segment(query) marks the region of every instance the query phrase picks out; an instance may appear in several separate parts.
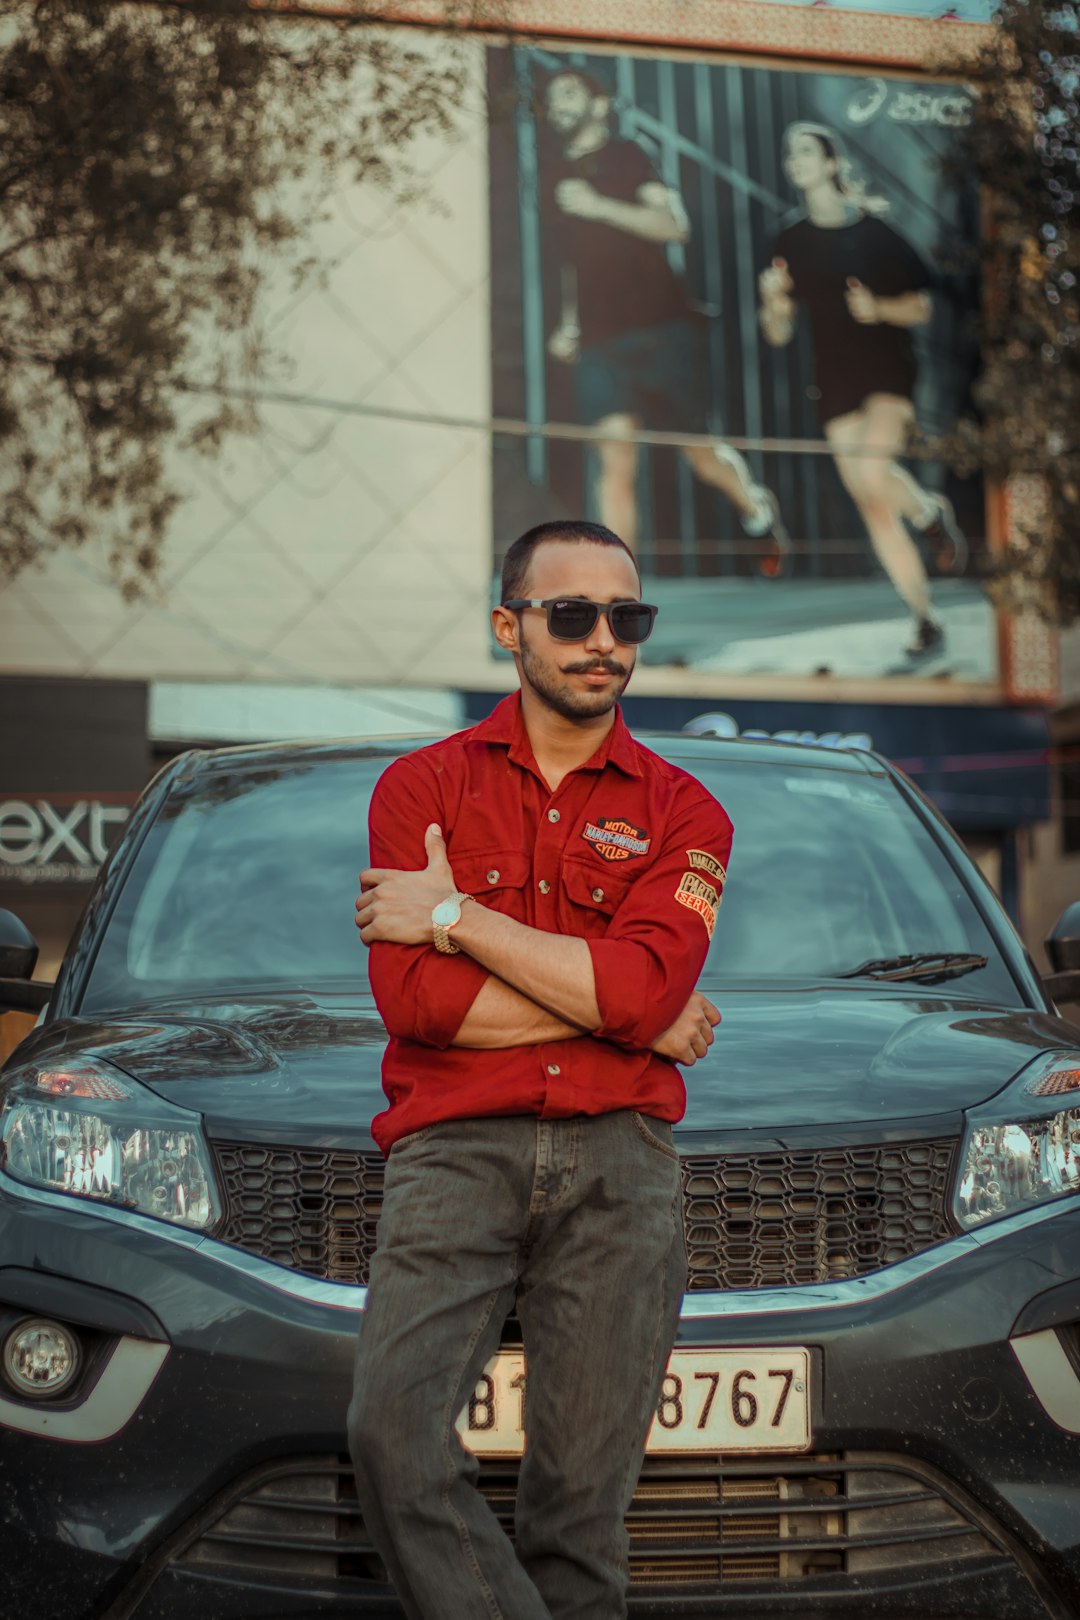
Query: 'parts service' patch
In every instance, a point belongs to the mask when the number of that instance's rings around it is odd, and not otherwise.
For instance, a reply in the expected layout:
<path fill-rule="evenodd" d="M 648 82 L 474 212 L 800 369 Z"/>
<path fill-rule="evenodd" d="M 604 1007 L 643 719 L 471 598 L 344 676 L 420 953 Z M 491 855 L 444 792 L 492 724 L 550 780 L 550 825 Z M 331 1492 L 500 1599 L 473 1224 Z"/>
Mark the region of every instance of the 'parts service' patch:
<path fill-rule="evenodd" d="M 710 939 L 714 930 L 720 898 L 718 890 L 696 871 L 686 871 L 681 877 L 675 893 L 676 901 L 699 915 L 703 921 Z"/>
<path fill-rule="evenodd" d="M 650 847 L 651 839 L 644 830 L 618 818 L 599 817 L 594 821 L 587 822 L 582 835 L 606 861 L 618 861 L 646 855 Z"/>

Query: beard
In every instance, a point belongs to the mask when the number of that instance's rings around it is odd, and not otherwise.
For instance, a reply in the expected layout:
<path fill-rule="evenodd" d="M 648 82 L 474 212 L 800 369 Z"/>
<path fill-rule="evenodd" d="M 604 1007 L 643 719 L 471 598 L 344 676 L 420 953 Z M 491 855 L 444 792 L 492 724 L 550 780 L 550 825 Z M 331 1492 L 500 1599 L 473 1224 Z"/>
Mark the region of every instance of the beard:
<path fill-rule="evenodd" d="M 543 662 L 522 639 L 520 646 L 522 676 L 535 693 L 553 712 L 570 721 L 588 720 L 609 712 L 619 700 L 631 677 L 633 664 L 629 668 L 614 658 L 595 658 L 580 660 L 564 668 Z M 604 668 L 617 678 L 611 687 L 598 691 L 575 690 L 564 676 Z"/>

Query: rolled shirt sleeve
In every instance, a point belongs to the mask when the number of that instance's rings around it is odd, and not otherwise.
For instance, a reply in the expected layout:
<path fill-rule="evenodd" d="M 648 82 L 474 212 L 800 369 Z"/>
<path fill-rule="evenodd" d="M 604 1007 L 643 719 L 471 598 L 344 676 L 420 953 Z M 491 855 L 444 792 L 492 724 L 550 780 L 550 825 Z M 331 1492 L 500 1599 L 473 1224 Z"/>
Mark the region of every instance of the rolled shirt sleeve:
<path fill-rule="evenodd" d="M 390 1035 L 442 1050 L 451 1044 L 489 973 L 463 953 L 449 955 L 437 952 L 432 945 L 411 946 L 377 941 L 369 947 L 369 977 L 376 1005 Z M 419 870 L 428 864 L 423 837 L 432 821 L 446 828 L 446 807 L 439 802 L 438 783 L 421 759 L 407 756 L 394 762 L 379 779 L 372 797 L 369 815 L 370 865 L 404 870 Z"/>
<path fill-rule="evenodd" d="M 664 846 L 649 870 L 634 882 L 602 937 L 587 940 L 593 964 L 597 1001 L 603 1023 L 595 1033 L 620 1045 L 646 1049 L 675 1021 L 690 997 L 702 969 L 716 922 L 732 846 L 733 825 L 718 802 L 698 788 L 697 795 L 673 814 L 665 833 Z"/>

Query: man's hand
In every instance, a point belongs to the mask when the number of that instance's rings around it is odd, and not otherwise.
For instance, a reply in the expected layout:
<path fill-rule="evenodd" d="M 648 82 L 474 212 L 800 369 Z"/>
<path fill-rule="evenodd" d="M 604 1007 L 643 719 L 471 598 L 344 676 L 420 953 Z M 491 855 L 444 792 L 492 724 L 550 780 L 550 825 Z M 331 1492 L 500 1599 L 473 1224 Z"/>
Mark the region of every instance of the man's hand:
<path fill-rule="evenodd" d="M 581 329 L 576 323 L 563 320 L 550 336 L 547 345 L 549 354 L 556 360 L 567 363 L 577 362 L 580 352 Z"/>
<path fill-rule="evenodd" d="M 377 941 L 411 945 L 431 944 L 433 939 L 432 909 L 457 889 L 440 827 L 432 823 L 425 833 L 426 868 L 414 871 L 374 868 L 360 873 L 361 892 L 356 904 L 356 923 L 365 946 Z"/>
<path fill-rule="evenodd" d="M 695 990 L 683 1010 L 673 1024 L 653 1042 L 650 1049 L 658 1055 L 687 1066 L 692 1066 L 698 1059 L 703 1058 L 714 1041 L 713 1028 L 721 1022 L 721 1013 L 704 994 Z"/>
<path fill-rule="evenodd" d="M 580 178 L 565 178 L 554 187 L 554 197 L 557 205 L 563 212 L 579 218 L 594 220 L 604 217 L 608 200 L 587 180 Z"/>
<path fill-rule="evenodd" d="M 879 324 L 881 320 L 881 315 L 875 295 L 855 277 L 848 277 L 845 296 L 848 312 L 857 323 L 870 325 Z"/>

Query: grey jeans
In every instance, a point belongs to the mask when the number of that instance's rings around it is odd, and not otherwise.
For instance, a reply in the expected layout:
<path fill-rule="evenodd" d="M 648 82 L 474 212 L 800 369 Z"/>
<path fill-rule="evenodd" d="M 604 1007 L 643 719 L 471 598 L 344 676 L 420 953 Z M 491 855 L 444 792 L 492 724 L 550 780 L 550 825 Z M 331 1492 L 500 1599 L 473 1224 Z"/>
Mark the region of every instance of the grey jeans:
<path fill-rule="evenodd" d="M 369 1296 L 360 1335 L 348 1431 L 362 1514 L 411 1620 L 621 1620 L 627 1613 L 628 1543 L 623 1520 L 639 1474 L 645 1439 L 675 1331 L 686 1272 L 678 1165 L 669 1125 L 626 1111 L 547 1122 L 525 1117 L 456 1121 L 429 1127 L 391 1149 Z M 527 1445 L 520 1472 L 513 1545 L 475 1486 L 478 1465 L 457 1439 L 453 1424 L 498 1345 L 505 1317 L 514 1308 L 522 1326 L 528 1370 Z"/>

